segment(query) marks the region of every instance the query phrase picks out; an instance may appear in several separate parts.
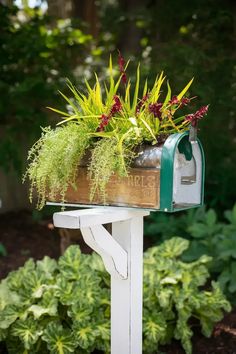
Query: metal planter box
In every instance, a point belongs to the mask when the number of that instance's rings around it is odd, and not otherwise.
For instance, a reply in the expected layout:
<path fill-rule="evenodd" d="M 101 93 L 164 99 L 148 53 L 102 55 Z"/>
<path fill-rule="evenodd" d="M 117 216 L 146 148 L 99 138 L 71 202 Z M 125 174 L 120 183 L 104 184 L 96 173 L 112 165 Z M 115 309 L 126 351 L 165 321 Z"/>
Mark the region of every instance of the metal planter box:
<path fill-rule="evenodd" d="M 169 136 L 163 145 L 140 147 L 139 155 L 134 161 L 130 169 L 128 177 L 121 178 L 115 175 L 110 180 L 106 189 L 107 194 L 106 196 L 105 205 L 114 206 L 141 208 L 170 212 L 197 207 L 203 204 L 205 166 L 203 149 L 199 139 L 189 142 L 189 132 L 177 133 Z M 66 204 L 73 206 L 92 205 L 104 205 L 104 202 L 101 197 L 96 196 L 91 204 L 89 196 L 90 192 L 90 182 L 87 172 L 86 166 L 80 166 L 78 172 L 77 191 L 70 187 L 66 194 Z M 58 200 L 51 200 L 49 204 L 57 204 Z"/>

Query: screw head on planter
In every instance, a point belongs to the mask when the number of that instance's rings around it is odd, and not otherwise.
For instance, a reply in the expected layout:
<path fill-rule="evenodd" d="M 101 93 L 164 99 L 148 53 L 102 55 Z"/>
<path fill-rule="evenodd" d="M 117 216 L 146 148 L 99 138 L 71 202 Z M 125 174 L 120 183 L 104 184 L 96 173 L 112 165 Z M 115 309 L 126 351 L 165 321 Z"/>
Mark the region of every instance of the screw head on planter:
<path fill-rule="evenodd" d="M 127 75 L 127 65 L 119 52 L 118 66 L 121 73 L 117 77 L 110 57 L 108 83 L 102 86 L 96 74 L 94 87 L 85 81 L 87 92 L 80 92 L 69 82 L 67 83 L 74 100 L 60 93 L 70 107 L 70 113 L 49 108 L 64 117 L 55 129 L 48 128 L 44 129 L 41 138 L 29 151 L 29 165 L 25 175 L 29 177 L 31 185 L 31 198 L 34 188 L 38 195 L 38 206 L 42 207 L 45 203 L 79 205 L 105 205 L 142 208 L 172 212 L 202 205 L 203 201 L 205 164 L 203 148 L 197 136 L 197 123 L 207 112 L 209 106 L 204 106 L 193 113 L 183 114 L 188 109 L 193 99 L 186 96 L 193 80 L 193 78 L 178 95 L 173 95 L 168 80 L 166 94 L 163 89 L 166 79 L 162 73 L 158 75 L 152 87 L 148 88 L 147 81 L 141 92 L 140 85 L 140 68 L 138 64 L 134 89 Z"/>

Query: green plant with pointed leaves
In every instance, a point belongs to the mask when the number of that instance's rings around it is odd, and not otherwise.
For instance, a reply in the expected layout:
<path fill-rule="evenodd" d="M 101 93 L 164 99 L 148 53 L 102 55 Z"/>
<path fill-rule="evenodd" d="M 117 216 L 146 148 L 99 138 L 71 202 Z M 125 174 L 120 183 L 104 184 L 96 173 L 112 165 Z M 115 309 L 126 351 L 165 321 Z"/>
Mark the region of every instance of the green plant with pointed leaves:
<path fill-rule="evenodd" d="M 203 107 L 194 114 L 185 115 L 183 108 L 190 103 L 191 99 L 184 97 L 192 83 L 193 78 L 178 95 L 173 96 L 169 83 L 167 81 L 167 93 L 164 94 L 163 89 L 165 78 L 162 72 L 157 78 L 152 87 L 148 88 L 147 80 L 141 94 L 140 83 L 140 68 L 138 64 L 134 89 L 130 80 L 126 83 L 126 71 L 128 63 L 125 67 L 123 61 L 118 64 L 123 65 L 122 72 L 119 76 L 114 68 L 110 57 L 108 72 L 108 83 L 101 84 L 95 73 L 95 85 L 91 86 L 85 79 L 86 92 L 78 91 L 68 80 L 68 87 L 73 97 L 68 97 L 60 92 L 68 107 L 68 112 L 48 107 L 53 111 L 61 115 L 62 119 L 54 131 L 49 128 L 43 130 L 42 136 L 29 152 L 29 165 L 25 177 L 29 177 L 31 188 L 30 196 L 32 197 L 32 191 L 36 189 L 39 202 L 37 207 L 41 208 L 44 204 L 48 193 L 52 198 L 57 194 L 61 196 L 62 201 L 64 201 L 65 193 L 69 185 L 75 186 L 75 180 L 78 168 L 82 158 L 88 149 L 92 151 L 92 156 L 88 163 L 88 168 L 91 179 L 91 191 L 90 195 L 91 201 L 96 193 L 100 194 L 105 201 L 105 193 L 106 185 L 112 175 L 116 173 L 120 176 L 127 176 L 130 163 L 137 154 L 135 150 L 139 144 L 155 144 L 162 143 L 169 134 L 186 131 L 190 124 L 196 126 L 197 122 L 207 111 L 208 107 Z M 123 96 L 121 87 L 122 81 L 125 85 L 123 89 Z M 179 109 L 183 113 L 178 115 Z"/>
<path fill-rule="evenodd" d="M 40 261 L 28 260 L 25 265 L 18 270 L 10 273 L 7 278 L 0 283 L 0 342 L 5 342 L 9 353 L 27 354 L 46 353 L 60 354 L 80 353 L 87 354 L 97 349 L 109 354 L 110 340 L 110 314 L 109 277 L 99 256 L 95 254 L 89 255 L 82 255 L 78 246 L 70 246 L 58 262 L 47 257 Z M 173 337 L 180 340 L 186 352 L 190 354 L 192 349 L 191 342 L 192 331 L 189 319 L 194 317 L 199 320 L 204 335 L 210 336 L 214 323 L 220 320 L 223 316 L 223 311 L 230 311 L 230 306 L 216 283 L 212 283 L 212 290 L 202 290 L 198 288 L 205 284 L 209 274 L 206 266 L 210 260 L 208 256 L 203 256 L 195 262 L 185 263 L 180 260 L 181 254 L 188 248 L 189 242 L 183 239 L 176 237 L 146 251 L 144 257 L 144 353 L 155 353 L 159 344 L 168 344 Z"/>

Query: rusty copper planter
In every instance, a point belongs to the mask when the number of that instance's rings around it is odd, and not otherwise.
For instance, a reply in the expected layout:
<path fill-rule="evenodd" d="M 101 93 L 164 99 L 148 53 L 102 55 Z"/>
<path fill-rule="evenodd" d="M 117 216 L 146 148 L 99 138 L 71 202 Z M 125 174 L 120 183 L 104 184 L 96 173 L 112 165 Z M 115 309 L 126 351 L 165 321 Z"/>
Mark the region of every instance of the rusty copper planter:
<path fill-rule="evenodd" d="M 71 185 L 67 191 L 65 197 L 66 202 L 72 204 L 85 204 L 121 206 L 133 207 L 150 208 L 158 209 L 160 205 L 160 164 L 162 147 L 143 146 L 138 149 L 138 157 L 134 160 L 127 177 L 120 177 L 116 175 L 112 176 L 106 187 L 106 192 L 105 203 L 103 197 L 96 194 L 95 195 L 92 201 L 90 201 L 90 187 L 91 181 L 88 175 L 87 166 L 88 157 L 83 159 L 79 168 L 78 169 L 78 174 L 76 183 L 77 189 L 74 189 Z M 49 199 L 50 202 L 61 202 L 59 197 L 52 200 Z"/>

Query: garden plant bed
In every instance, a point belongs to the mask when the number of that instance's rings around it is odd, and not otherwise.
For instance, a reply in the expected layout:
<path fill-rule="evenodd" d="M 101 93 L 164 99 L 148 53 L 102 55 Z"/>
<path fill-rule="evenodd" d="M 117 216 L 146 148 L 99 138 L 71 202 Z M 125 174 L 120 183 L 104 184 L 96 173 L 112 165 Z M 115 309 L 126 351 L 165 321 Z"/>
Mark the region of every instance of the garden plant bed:
<path fill-rule="evenodd" d="M 52 228 L 51 220 L 44 220 L 39 222 L 33 221 L 29 212 L 21 212 L 19 213 L 8 213 L 0 216 L 0 241 L 6 248 L 8 253 L 6 257 L 0 257 L 0 279 L 4 278 L 12 270 L 16 269 L 23 264 L 30 257 L 36 259 L 40 259 L 47 255 L 51 257 L 58 258 L 60 254 L 60 237 L 57 231 Z M 198 326 L 193 326 L 194 331 L 193 344 L 193 353 L 200 354 L 214 354 L 218 353 L 223 354 L 236 354 L 236 310 L 233 310 L 230 314 L 226 315 L 224 319 L 216 325 L 213 334 L 210 338 L 206 338 L 201 334 Z M 171 345 L 160 348 L 158 353 L 175 354 L 184 354 L 183 350 L 177 341 L 173 341 Z M 82 241 L 80 246 L 84 252 L 90 251 Z M 145 248 L 151 245 L 151 240 L 146 238 L 145 241 Z M 0 346 L 0 354 L 7 354 L 6 350 Z"/>

